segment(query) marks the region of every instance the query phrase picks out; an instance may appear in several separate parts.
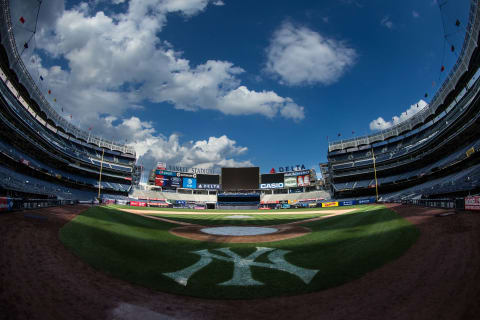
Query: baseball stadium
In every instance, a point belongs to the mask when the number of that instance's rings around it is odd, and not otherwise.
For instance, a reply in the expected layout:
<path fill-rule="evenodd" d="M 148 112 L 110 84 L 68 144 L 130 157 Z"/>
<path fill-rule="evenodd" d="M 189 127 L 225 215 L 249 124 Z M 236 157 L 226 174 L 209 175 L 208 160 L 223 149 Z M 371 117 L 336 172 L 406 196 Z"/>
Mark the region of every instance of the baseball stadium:
<path fill-rule="evenodd" d="M 324 161 L 318 160 L 315 169 L 300 163 L 281 166 L 228 165 L 202 166 L 171 162 L 168 157 L 157 157 L 152 166 L 140 161 L 145 151 L 135 143 L 98 136 L 59 110 L 44 73 L 33 74 L 32 55 L 26 55 L 36 44 L 38 18 L 44 4 L 39 0 L 0 0 L 0 290 L 0 319 L 392 319 L 480 319 L 480 139 L 480 9 L 478 0 L 468 0 L 467 21 L 454 18 L 442 20 L 463 36 L 461 47 L 447 46 L 446 51 L 454 52 L 456 59 L 441 83 L 432 94 L 429 104 L 405 120 L 369 134 L 344 139 L 328 140 Z M 223 7 L 223 0 L 213 5 Z"/>

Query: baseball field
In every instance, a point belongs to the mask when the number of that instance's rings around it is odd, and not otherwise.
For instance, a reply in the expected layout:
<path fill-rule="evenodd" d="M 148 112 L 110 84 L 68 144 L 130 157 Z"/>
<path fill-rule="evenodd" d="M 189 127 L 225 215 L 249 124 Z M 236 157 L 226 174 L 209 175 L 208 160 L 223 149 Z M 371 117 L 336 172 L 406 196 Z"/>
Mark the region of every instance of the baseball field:
<path fill-rule="evenodd" d="M 94 207 L 79 215 L 60 230 L 60 239 L 73 253 L 96 269 L 123 280 L 156 290 L 197 297 L 223 299 L 248 299 L 301 294 L 335 287 L 358 278 L 401 256 L 416 240 L 419 234 L 417 228 L 391 210 L 380 205 L 354 207 L 343 210 L 336 208 L 320 209 L 256 211 L 187 211 L 179 209 L 134 209 L 120 206 Z"/>
<path fill-rule="evenodd" d="M 480 312 L 480 215 L 463 213 L 453 215 L 447 210 L 389 204 L 385 206 L 352 207 L 353 211 L 340 211 L 336 208 L 311 212 L 313 210 L 254 212 L 198 212 L 171 210 L 134 210 L 130 207 L 91 207 L 83 205 L 46 208 L 0 215 L 0 319 L 69 319 L 161 320 L 170 319 L 356 319 L 360 320 L 409 319 L 477 319 Z M 249 242 L 263 237 L 263 242 Z M 232 233 L 225 236 L 218 230 Z M 188 237 L 208 237 L 203 240 Z"/>

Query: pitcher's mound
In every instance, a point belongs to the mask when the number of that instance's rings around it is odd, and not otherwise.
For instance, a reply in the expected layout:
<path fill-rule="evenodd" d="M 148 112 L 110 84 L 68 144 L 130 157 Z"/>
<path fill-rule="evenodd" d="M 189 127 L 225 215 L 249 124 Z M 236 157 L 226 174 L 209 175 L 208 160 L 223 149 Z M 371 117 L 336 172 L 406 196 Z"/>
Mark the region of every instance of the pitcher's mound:
<path fill-rule="evenodd" d="M 261 235 L 274 233 L 279 230 L 275 228 L 263 227 L 248 227 L 230 226 L 225 227 L 212 227 L 200 229 L 201 232 L 206 233 L 212 235 L 235 236 L 246 236 Z"/>
<path fill-rule="evenodd" d="M 184 226 L 171 229 L 170 233 L 180 237 L 202 241 L 228 243 L 245 243 L 268 242 L 283 240 L 299 237 L 307 234 L 311 232 L 310 228 L 296 225 L 280 225 L 268 227 L 255 227 L 235 226 L 209 227 L 194 225 Z"/>

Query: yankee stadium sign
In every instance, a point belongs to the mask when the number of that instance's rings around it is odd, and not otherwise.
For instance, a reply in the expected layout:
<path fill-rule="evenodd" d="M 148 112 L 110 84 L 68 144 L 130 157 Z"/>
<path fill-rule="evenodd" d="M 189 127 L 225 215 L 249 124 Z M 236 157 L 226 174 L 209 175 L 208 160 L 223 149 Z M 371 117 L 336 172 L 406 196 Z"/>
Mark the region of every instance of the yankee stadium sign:
<path fill-rule="evenodd" d="M 173 165 L 168 165 L 167 164 L 166 169 L 172 171 L 188 173 L 197 174 L 216 174 L 215 170 L 213 169 L 200 168 L 188 167 L 184 167 Z"/>

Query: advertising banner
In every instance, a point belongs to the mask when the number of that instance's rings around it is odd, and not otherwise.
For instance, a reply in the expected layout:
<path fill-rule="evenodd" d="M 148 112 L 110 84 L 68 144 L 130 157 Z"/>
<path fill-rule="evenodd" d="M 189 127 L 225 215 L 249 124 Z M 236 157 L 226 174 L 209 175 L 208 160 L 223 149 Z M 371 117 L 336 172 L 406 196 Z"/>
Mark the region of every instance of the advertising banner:
<path fill-rule="evenodd" d="M 273 189 L 284 188 L 284 183 L 264 183 L 260 184 L 260 189 Z"/>
<path fill-rule="evenodd" d="M 147 203 L 145 202 L 134 201 L 130 201 L 130 206 L 146 207 Z"/>
<path fill-rule="evenodd" d="M 156 175 L 171 176 L 177 176 L 177 173 L 175 172 L 163 170 L 156 170 L 155 173 Z"/>
<path fill-rule="evenodd" d="M 310 176 L 308 175 L 304 175 L 306 176 L 297 176 L 297 185 L 300 187 L 305 186 L 309 186 L 310 184 Z"/>
<path fill-rule="evenodd" d="M 337 202 L 324 202 L 323 204 L 322 202 L 322 207 L 335 207 L 339 206 L 339 203 Z"/>
<path fill-rule="evenodd" d="M 287 187 L 297 187 L 297 180 L 296 176 L 291 176 L 293 177 L 285 177 L 284 186 Z"/>
<path fill-rule="evenodd" d="M 341 201 L 339 202 L 339 206 L 351 206 L 357 204 L 357 200 L 348 200 L 346 201 Z"/>
<path fill-rule="evenodd" d="M 169 205 L 169 203 L 163 202 L 149 202 L 148 205 L 150 207 L 155 207 L 153 206 L 162 207 L 168 207 Z"/>
<path fill-rule="evenodd" d="M 278 199 L 277 201 L 262 201 L 259 203 L 264 204 L 277 204 L 279 203 Z"/>
<path fill-rule="evenodd" d="M 197 187 L 197 182 L 195 178 L 183 178 L 183 188 L 187 188 L 194 189 Z"/>
<path fill-rule="evenodd" d="M 469 196 L 465 198 L 465 210 L 469 210 L 480 211 L 480 196 Z"/>
<path fill-rule="evenodd" d="M 279 167 L 279 170 L 277 171 L 282 172 L 297 171 L 306 170 L 306 168 L 304 164 L 300 165 L 299 164 L 295 165 L 287 166 L 283 167 Z M 273 167 L 272 170 L 274 170 Z"/>
<path fill-rule="evenodd" d="M 368 198 L 366 199 L 362 199 L 358 200 L 358 204 L 366 204 L 375 203 L 376 201 L 376 199 L 374 198 Z"/>
<path fill-rule="evenodd" d="M 176 175 L 178 177 L 194 178 L 196 178 L 196 174 L 192 173 L 187 173 L 177 172 Z"/>
<path fill-rule="evenodd" d="M 173 187 L 177 188 L 181 187 L 182 179 L 179 177 L 170 177 L 169 182 L 171 187 Z"/>
<path fill-rule="evenodd" d="M 310 173 L 310 171 L 308 170 L 303 170 L 301 171 L 287 172 L 283 175 L 286 177 L 296 176 L 300 176 L 309 175 Z"/>
<path fill-rule="evenodd" d="M 164 186 L 164 177 L 162 176 L 156 176 L 155 179 L 155 186 Z"/>
<path fill-rule="evenodd" d="M 200 183 L 197 185 L 197 189 L 203 189 L 216 190 L 220 189 L 220 185 L 218 184 L 210 184 Z"/>
<path fill-rule="evenodd" d="M 13 200 L 10 198 L 4 197 L 0 197 L 0 212 L 7 211 L 8 211 L 12 210 L 13 204 Z"/>
<path fill-rule="evenodd" d="M 163 180 L 163 187 L 169 187 L 171 186 L 171 182 L 170 178 L 172 177 L 164 177 Z"/>

